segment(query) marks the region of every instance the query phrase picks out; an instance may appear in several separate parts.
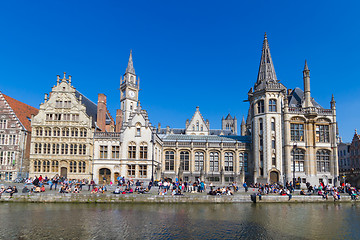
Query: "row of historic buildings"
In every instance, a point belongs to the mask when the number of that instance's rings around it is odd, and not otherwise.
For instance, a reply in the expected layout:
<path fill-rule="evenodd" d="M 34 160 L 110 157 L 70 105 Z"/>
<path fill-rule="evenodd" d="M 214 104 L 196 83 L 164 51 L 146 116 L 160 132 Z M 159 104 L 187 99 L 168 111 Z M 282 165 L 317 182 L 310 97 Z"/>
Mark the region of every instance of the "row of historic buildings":
<path fill-rule="evenodd" d="M 242 119 L 240 133 L 236 117 L 229 115 L 221 120 L 221 129 L 211 129 L 209 121 L 204 119 L 198 107 L 191 119 L 186 120 L 184 128 L 162 128 L 160 124 L 156 127 L 151 124 L 146 110 L 142 109 L 139 99 L 139 79 L 135 72 L 131 52 L 125 73 L 120 81 L 120 106 L 114 119 L 107 109 L 107 97 L 103 94 L 99 94 L 97 104 L 91 101 L 73 87 L 71 76 L 57 77 L 56 84 L 45 97 L 38 110 L 30 107 L 26 117 L 28 128 L 24 127 L 18 118 L 16 143 L 20 144 L 13 160 L 14 164 L 9 164 L 8 156 L 10 145 L 13 141 L 8 132 L 11 124 L 4 125 L 0 121 L 0 131 L 9 136 L 4 144 L 0 143 L 2 160 L 1 164 L 9 179 L 16 177 L 21 173 L 28 172 L 30 176 L 41 175 L 52 176 L 56 174 L 73 178 L 80 178 L 113 181 L 120 175 L 129 178 L 146 180 L 164 178 L 180 178 L 190 182 L 199 179 L 215 182 L 282 182 L 296 179 L 303 183 L 310 182 L 317 185 L 321 181 L 336 185 L 338 176 L 336 107 L 334 97 L 330 100 L 330 108 L 325 109 L 311 97 L 310 84 L 310 71 L 306 63 L 303 72 L 304 89 L 288 89 L 277 79 L 270 52 L 267 36 L 265 35 L 257 80 L 248 93 L 249 110 L 246 120 Z M 1 119 L 16 121 L 16 113 L 11 114 L 5 96 L 1 94 Z M 23 138 L 19 134 L 26 136 L 26 142 Z M 21 145 L 21 140 L 27 144 Z"/>

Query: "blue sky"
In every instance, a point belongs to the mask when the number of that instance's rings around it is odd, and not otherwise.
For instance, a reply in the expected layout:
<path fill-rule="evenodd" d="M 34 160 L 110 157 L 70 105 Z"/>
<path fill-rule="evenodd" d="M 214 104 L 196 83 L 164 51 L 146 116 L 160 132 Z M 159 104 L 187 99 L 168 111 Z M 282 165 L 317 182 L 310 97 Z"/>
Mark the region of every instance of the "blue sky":
<path fill-rule="evenodd" d="M 287 88 L 303 87 L 302 74 L 305 58 L 311 71 L 311 96 L 325 108 L 330 108 L 331 93 L 335 96 L 340 134 L 344 141 L 351 141 L 355 128 L 360 128 L 359 119 L 360 88 L 358 72 L 360 21 L 358 15 L 360 5 L 358 1 L 310 1 L 58 1 L 0 1 L 0 89 L 3 93 L 36 107 L 43 101 L 44 93 L 48 93 L 56 82 L 56 75 L 61 75 L 65 71 L 73 76 L 73 85 L 95 103 L 99 92 L 108 96 L 108 106 L 113 116 L 120 105 L 119 80 L 126 68 L 130 49 L 133 49 L 134 67 L 141 80 L 140 104 L 148 111 L 151 123 L 156 126 L 159 121 L 163 126 L 184 127 L 186 119 L 191 118 L 197 105 L 205 119 L 209 119 L 211 128 L 220 128 L 221 117 L 230 113 L 237 116 L 240 122 L 243 114 L 246 118 L 248 106 L 243 100 L 247 99 L 247 92 L 256 82 L 264 32 L 267 33 L 277 76 Z"/>

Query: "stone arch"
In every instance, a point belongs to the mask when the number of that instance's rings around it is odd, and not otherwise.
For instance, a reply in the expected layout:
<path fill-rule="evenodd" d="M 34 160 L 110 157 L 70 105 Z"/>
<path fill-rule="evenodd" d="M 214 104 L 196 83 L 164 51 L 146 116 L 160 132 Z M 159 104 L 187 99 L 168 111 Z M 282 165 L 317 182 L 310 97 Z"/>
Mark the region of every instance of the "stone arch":
<path fill-rule="evenodd" d="M 275 183 L 279 182 L 280 178 L 280 172 L 276 169 L 272 169 L 270 170 L 269 171 L 269 182 L 271 183 Z"/>
<path fill-rule="evenodd" d="M 99 185 L 100 183 L 107 184 L 111 181 L 111 170 L 108 168 L 100 168 L 98 174 L 99 172 Z"/>

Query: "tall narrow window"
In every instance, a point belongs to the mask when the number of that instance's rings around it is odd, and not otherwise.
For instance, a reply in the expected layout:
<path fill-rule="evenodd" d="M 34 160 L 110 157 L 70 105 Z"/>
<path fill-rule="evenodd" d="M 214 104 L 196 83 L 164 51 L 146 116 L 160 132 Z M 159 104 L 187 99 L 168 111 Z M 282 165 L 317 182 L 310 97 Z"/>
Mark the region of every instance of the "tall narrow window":
<path fill-rule="evenodd" d="M 100 146 L 100 159 L 104 159 L 108 158 L 108 146 Z"/>
<path fill-rule="evenodd" d="M 277 111 L 276 104 L 276 100 L 274 99 L 270 99 L 269 102 L 269 112 L 276 112 Z"/>
<path fill-rule="evenodd" d="M 185 151 L 181 151 L 180 154 L 180 162 L 181 166 L 184 171 L 189 171 L 189 154 L 190 156 L 189 152 Z"/>
<path fill-rule="evenodd" d="M 329 142 L 329 125 L 316 125 L 316 141 L 319 142 Z"/>
<path fill-rule="evenodd" d="M 59 167 L 59 162 L 57 161 L 52 161 L 52 170 L 51 171 L 56 173 L 57 171 L 58 173 Z"/>
<path fill-rule="evenodd" d="M 273 117 L 271 120 L 271 130 L 274 131 L 275 131 L 275 120 Z"/>
<path fill-rule="evenodd" d="M 330 151 L 326 150 L 320 150 L 316 152 L 317 164 L 317 171 L 320 172 L 330 172 Z"/>
<path fill-rule="evenodd" d="M 115 159 L 119 159 L 119 146 L 112 146 L 112 158 Z"/>
<path fill-rule="evenodd" d="M 290 125 L 291 131 L 291 141 L 304 141 L 304 125 L 302 124 L 291 123 Z"/>
<path fill-rule="evenodd" d="M 165 170 L 172 171 L 174 170 L 174 158 L 175 156 L 174 151 L 166 151 L 165 154 Z"/>
<path fill-rule="evenodd" d="M 219 170 L 219 153 L 217 152 L 210 152 L 210 171 L 214 172 L 218 172 Z"/>
<path fill-rule="evenodd" d="M 224 166 L 224 170 L 228 172 L 232 172 L 233 170 L 233 153 L 229 152 L 227 152 L 225 153 Z"/>
<path fill-rule="evenodd" d="M 127 165 L 128 167 L 128 177 L 131 178 L 129 177 L 134 178 L 135 177 L 135 173 L 136 165 Z"/>
<path fill-rule="evenodd" d="M 1 119 L 0 122 L 0 129 L 4 129 L 7 128 L 7 120 L 3 119 Z"/>
<path fill-rule="evenodd" d="M 294 169 L 293 170 L 295 164 L 295 170 L 297 172 L 303 172 L 304 170 L 304 163 L 305 151 L 302 149 L 297 148 L 292 151 L 293 159 L 291 170 L 292 172 Z"/>
<path fill-rule="evenodd" d="M 139 177 L 142 178 L 146 178 L 147 176 L 147 165 L 139 165 Z"/>
<path fill-rule="evenodd" d="M 128 147 L 128 158 L 131 159 L 135 159 L 136 157 L 136 144 L 133 142 L 131 142 Z"/>
<path fill-rule="evenodd" d="M 257 109 L 258 113 L 264 113 L 264 100 L 259 100 L 257 103 Z"/>
<path fill-rule="evenodd" d="M 195 152 L 195 171 L 198 171 L 205 170 L 204 167 L 204 153 L 202 152 Z"/>
<path fill-rule="evenodd" d="M 147 144 L 145 143 L 141 143 L 140 148 L 140 159 L 147 159 Z"/>

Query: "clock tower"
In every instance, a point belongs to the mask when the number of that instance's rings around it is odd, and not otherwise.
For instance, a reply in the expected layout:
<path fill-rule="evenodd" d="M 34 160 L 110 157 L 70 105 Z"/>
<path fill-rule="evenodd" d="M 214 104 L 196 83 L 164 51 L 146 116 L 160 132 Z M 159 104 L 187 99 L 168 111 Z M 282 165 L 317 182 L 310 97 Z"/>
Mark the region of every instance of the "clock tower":
<path fill-rule="evenodd" d="M 131 113 L 136 111 L 138 104 L 139 82 L 139 78 L 137 78 L 133 64 L 132 55 L 132 51 L 130 51 L 130 54 L 127 68 L 126 69 L 125 73 L 121 79 L 120 84 L 120 95 L 121 109 L 123 113 L 123 122 L 128 122 Z"/>

